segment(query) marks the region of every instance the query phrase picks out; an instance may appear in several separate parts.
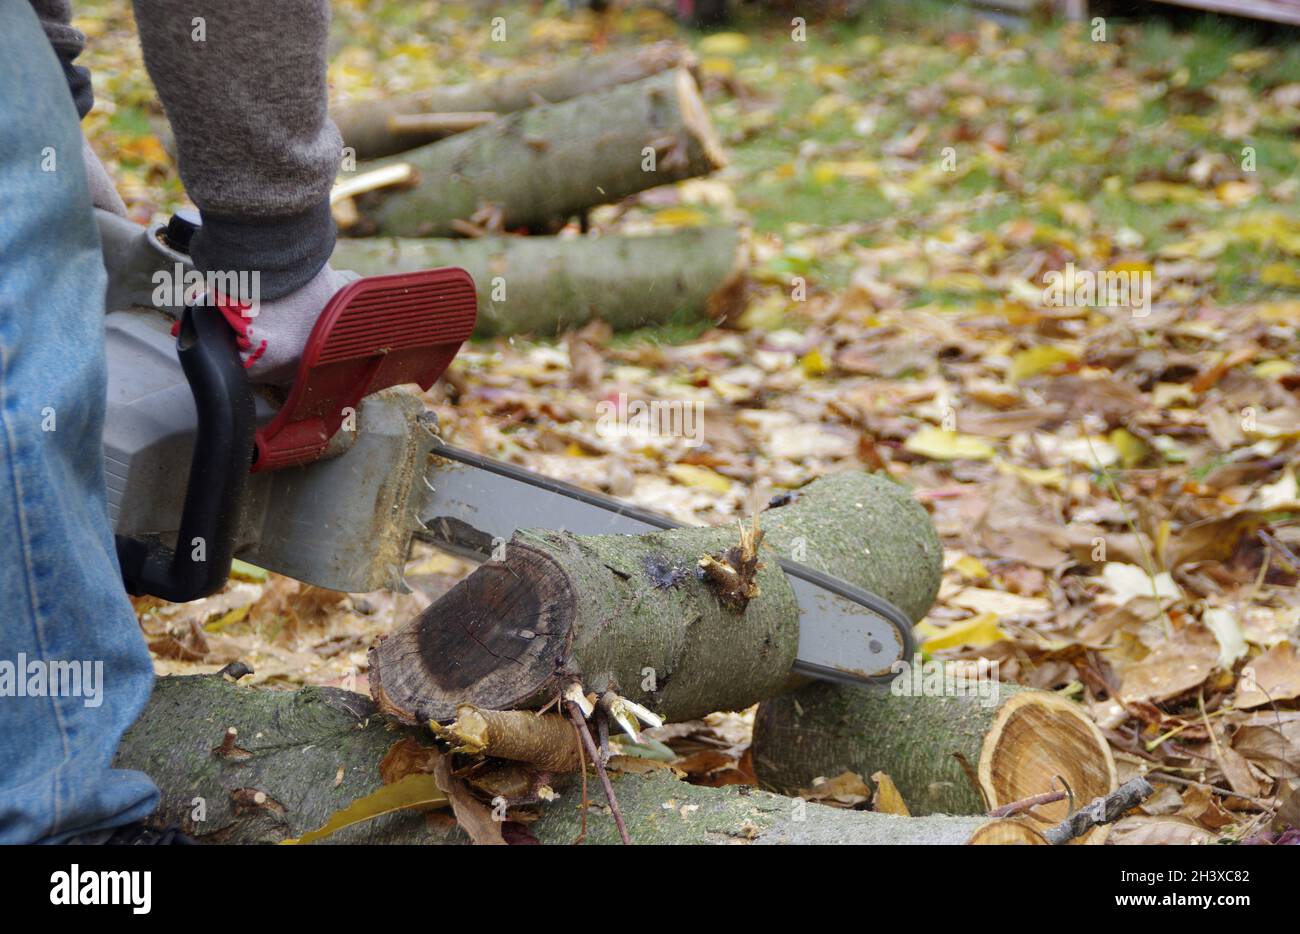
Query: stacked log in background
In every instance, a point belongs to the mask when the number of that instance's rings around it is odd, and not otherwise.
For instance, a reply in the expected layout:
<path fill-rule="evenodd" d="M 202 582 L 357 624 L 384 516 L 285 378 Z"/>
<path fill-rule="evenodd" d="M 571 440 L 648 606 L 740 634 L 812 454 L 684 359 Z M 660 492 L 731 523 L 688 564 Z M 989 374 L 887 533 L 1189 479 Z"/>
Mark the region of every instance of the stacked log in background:
<path fill-rule="evenodd" d="M 399 154 L 357 167 L 358 175 L 401 167 L 407 182 L 349 198 L 349 233 L 405 239 L 340 239 L 333 264 L 369 275 L 453 264 L 467 269 L 480 287 L 479 335 L 522 334 L 549 336 L 599 316 L 618 330 L 656 324 L 680 316 L 705 316 L 718 323 L 737 316 L 745 303 L 744 244 L 735 228 L 697 228 L 659 236 L 548 236 L 594 206 L 615 202 L 649 188 L 709 174 L 726 162 L 696 85 L 689 53 L 675 44 L 661 43 L 628 53 L 622 52 L 488 81 L 349 105 L 334 111 L 346 144 L 362 158 Z"/>

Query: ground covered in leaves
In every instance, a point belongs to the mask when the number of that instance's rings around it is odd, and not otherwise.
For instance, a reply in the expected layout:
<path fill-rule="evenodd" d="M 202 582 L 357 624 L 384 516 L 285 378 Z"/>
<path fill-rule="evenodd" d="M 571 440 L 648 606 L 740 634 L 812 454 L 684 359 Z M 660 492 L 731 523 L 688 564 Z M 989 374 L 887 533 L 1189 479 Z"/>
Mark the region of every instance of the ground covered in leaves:
<path fill-rule="evenodd" d="M 1300 773 L 1300 597 L 1300 491 L 1296 473 L 1300 418 L 1300 44 L 1214 22 L 1176 29 L 1163 22 L 1109 23 L 1103 42 L 1081 27 L 994 25 L 948 5 L 884 6 L 856 23 L 809 23 L 806 41 L 793 40 L 786 16 L 746 19 L 733 32 L 690 34 L 653 9 L 567 15 L 560 4 L 507 8 L 508 42 L 491 42 L 487 11 L 462 4 L 337 2 L 332 91 L 340 100 L 506 72 L 519 66 L 676 35 L 697 51 L 707 103 L 733 158 L 725 171 L 594 211 L 594 228 L 631 230 L 729 220 L 750 230 L 755 290 L 737 327 L 688 322 L 634 335 L 612 335 L 597 324 L 559 341 L 502 340 L 468 347 L 430 399 L 454 442 L 699 523 L 731 522 L 764 496 L 834 470 L 870 466 L 911 484 L 933 515 L 947 548 L 944 587 L 918 638 L 928 656 L 1000 663 L 1000 677 L 1060 692 L 1084 705 L 1110 739 L 1123 778 L 1147 770 L 1160 791 L 1121 832 L 1145 840 L 1250 839 L 1282 807 L 1296 824 L 1300 797 L 1286 799 Z M 421 552 L 409 568 L 415 595 L 336 595 L 245 568 L 223 595 L 184 607 L 140 605 L 162 672 L 208 670 L 242 658 L 266 681 L 364 684 L 366 644 L 469 570 L 457 560 Z M 140 221 L 170 210 L 184 195 L 159 138 L 161 113 L 143 72 L 125 1 L 79 4 L 99 105 L 85 125 Z M 697 781 L 747 781 L 745 716 L 720 714 L 708 724 L 672 725 L 661 734 Z M 704 402 L 704 442 L 602 435 L 596 403 L 618 396 Z M 1043 303 L 1045 275 L 1068 267 L 1151 275 L 1150 309 Z"/>

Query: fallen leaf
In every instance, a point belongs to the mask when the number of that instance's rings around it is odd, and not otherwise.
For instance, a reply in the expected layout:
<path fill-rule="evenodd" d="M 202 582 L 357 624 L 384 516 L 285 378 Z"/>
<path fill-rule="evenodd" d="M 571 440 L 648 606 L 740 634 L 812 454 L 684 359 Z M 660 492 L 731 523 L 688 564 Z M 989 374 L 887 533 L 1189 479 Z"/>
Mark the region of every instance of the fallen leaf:
<path fill-rule="evenodd" d="M 1115 824 L 1106 842 L 1111 845 L 1206 845 L 1216 842 L 1216 834 L 1186 819 L 1175 817 L 1135 815 L 1123 818 Z"/>
<path fill-rule="evenodd" d="M 1201 620 L 1213 634 L 1220 647 L 1220 652 L 1217 662 L 1218 667 L 1224 670 L 1231 670 L 1237 660 L 1245 656 L 1248 651 L 1244 635 L 1235 613 L 1224 608 L 1208 608 L 1202 614 Z"/>
<path fill-rule="evenodd" d="M 1037 617 L 1049 613 L 1053 607 L 1048 600 L 1036 597 L 1030 597 L 985 588 L 969 587 L 949 598 L 946 602 L 979 613 L 990 613 L 1003 618 Z"/>
<path fill-rule="evenodd" d="M 1007 378 L 1013 383 L 1044 373 L 1062 364 L 1076 361 L 1078 357 L 1077 351 L 1060 345 L 1041 345 L 1018 352 L 1013 356 Z"/>
<path fill-rule="evenodd" d="M 992 458 L 995 452 L 993 448 L 978 438 L 931 426 L 927 426 L 913 433 L 904 443 L 904 448 L 910 452 L 936 460 L 956 460 L 960 459 L 981 460 Z"/>
<path fill-rule="evenodd" d="M 877 789 L 873 800 L 872 809 L 878 812 L 910 817 L 910 812 L 901 794 L 889 775 L 882 771 L 878 771 L 871 776 L 872 781 L 876 783 Z"/>
<path fill-rule="evenodd" d="M 812 787 L 801 792 L 800 796 L 808 800 L 841 807 L 852 807 L 870 800 L 872 792 L 870 788 L 857 773 L 846 771 L 831 778 L 820 777 L 814 780 Z"/>
<path fill-rule="evenodd" d="M 1267 704 L 1283 702 L 1300 696 L 1300 662 L 1292 642 L 1279 643 L 1251 661 L 1243 668 L 1234 700 L 1234 706 L 1240 709 L 1247 709 Z"/>
<path fill-rule="evenodd" d="M 286 845 L 294 845 L 311 843 L 329 836 L 346 827 L 390 813 L 416 807 L 436 807 L 446 805 L 449 799 L 439 786 L 433 775 L 413 773 L 392 784 L 386 784 L 370 794 L 357 799 L 344 808 L 334 812 L 324 825 L 299 837 L 286 839 L 280 842 Z"/>
<path fill-rule="evenodd" d="M 731 481 L 706 467 L 680 463 L 671 465 L 668 469 L 668 474 L 678 482 L 686 486 L 700 488 L 720 493 L 727 493 L 731 488 Z"/>
<path fill-rule="evenodd" d="M 997 614 L 984 613 L 973 617 L 953 623 L 941 628 L 925 619 L 915 627 L 915 633 L 923 638 L 922 648 L 928 652 L 964 646 L 983 647 L 1012 638 L 1011 636 L 999 627 Z"/>
<path fill-rule="evenodd" d="M 1214 669 L 1219 653 L 1218 643 L 1208 630 L 1198 627 L 1186 627 L 1159 645 L 1142 660 L 1131 665 L 1124 671 L 1119 691 L 1121 697 L 1125 702 L 1144 701 L 1157 702 L 1179 696 L 1204 683 Z"/>
<path fill-rule="evenodd" d="M 1120 562 L 1109 562 L 1103 568 L 1101 578 L 1102 584 L 1114 595 L 1116 604 L 1122 605 L 1137 597 L 1155 597 L 1165 599 L 1179 599 L 1183 594 L 1168 572 L 1162 572 L 1153 576 L 1137 566 Z"/>
<path fill-rule="evenodd" d="M 1300 778 L 1300 711 L 1280 711 L 1264 710 L 1252 714 L 1238 726 L 1231 741 L 1234 749 L 1274 778 L 1285 779 Z"/>

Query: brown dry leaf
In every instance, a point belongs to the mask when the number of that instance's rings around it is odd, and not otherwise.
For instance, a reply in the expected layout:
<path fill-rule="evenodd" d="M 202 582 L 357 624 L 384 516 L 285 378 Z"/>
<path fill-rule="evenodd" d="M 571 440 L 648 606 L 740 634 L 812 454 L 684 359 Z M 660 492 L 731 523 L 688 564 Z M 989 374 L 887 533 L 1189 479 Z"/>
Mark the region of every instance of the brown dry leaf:
<path fill-rule="evenodd" d="M 1218 643 L 1213 635 L 1200 626 L 1186 626 L 1138 662 L 1131 665 L 1124 671 L 1119 693 L 1122 701 L 1163 701 L 1183 694 L 1203 684 L 1214 669 L 1219 653 Z"/>
<path fill-rule="evenodd" d="M 1278 643 L 1243 667 L 1233 705 L 1240 709 L 1248 709 L 1272 703 L 1278 703 L 1300 697 L 1300 660 L 1293 645 L 1289 641 Z"/>
<path fill-rule="evenodd" d="M 391 784 L 410 774 L 416 773 L 433 774 L 442 755 L 436 748 L 423 746 L 414 737 L 408 737 L 392 744 L 378 767 L 383 784 Z"/>
<path fill-rule="evenodd" d="M 348 595 L 342 592 L 329 590 L 273 574 L 269 579 L 262 594 L 252 606 L 246 618 L 250 624 L 266 626 L 277 633 L 276 638 L 283 643 L 298 635 L 304 627 L 323 626 L 334 615 L 345 608 Z"/>
<path fill-rule="evenodd" d="M 1059 420 L 1065 413 L 1065 407 L 1059 404 L 1048 404 L 1040 407 L 1003 411 L 959 413 L 957 419 L 957 430 L 967 434 L 995 438 L 1008 438 L 1017 434 L 1038 429 L 1050 421 Z"/>
<path fill-rule="evenodd" d="M 1202 845 L 1214 843 L 1217 839 L 1215 834 L 1190 821 L 1175 817 L 1133 815 L 1122 819 L 1115 824 L 1107 841 L 1110 845 Z"/>
<path fill-rule="evenodd" d="M 847 771 L 831 778 L 821 778 L 814 780 L 813 787 L 801 792 L 800 796 L 808 800 L 839 807 L 852 807 L 870 800 L 872 795 L 871 789 L 856 772 Z"/>
<path fill-rule="evenodd" d="M 1239 751 L 1221 741 L 1213 746 L 1215 759 L 1233 791 L 1247 797 L 1258 797 L 1265 789 L 1265 785 L 1254 773 L 1249 762 Z"/>
<path fill-rule="evenodd" d="M 1275 711 L 1267 710 L 1252 714 L 1238 726 L 1232 740 L 1233 749 L 1274 778 L 1287 779 L 1300 778 L 1300 711 Z"/>
<path fill-rule="evenodd" d="M 878 812 L 907 816 L 912 816 L 900 792 L 888 774 L 878 771 L 871 776 L 877 787 L 876 795 L 873 800 L 872 809 Z"/>
<path fill-rule="evenodd" d="M 1195 784 L 1188 787 L 1183 795 L 1183 803 L 1179 812 L 1180 816 L 1212 830 L 1218 830 L 1236 823 L 1238 818 L 1230 812 L 1223 808 L 1208 786 L 1201 784 Z"/>
<path fill-rule="evenodd" d="M 1232 553 L 1243 536 L 1253 535 L 1255 531 L 1266 524 L 1260 514 L 1252 510 L 1242 510 L 1225 516 L 1216 517 L 1191 524 L 1175 533 L 1165 552 L 1166 566 L 1171 569 L 1187 564 L 1203 561 L 1225 561 Z"/>
<path fill-rule="evenodd" d="M 457 822 L 476 845 L 506 845 L 502 832 L 503 821 L 493 819 L 493 811 L 475 798 L 464 783 L 452 774 L 449 757 L 439 754 L 433 762 L 434 774 L 438 786 L 448 796 Z"/>
<path fill-rule="evenodd" d="M 148 647 L 155 655 L 165 658 L 196 662 L 205 661 L 210 651 L 210 646 L 202 628 L 197 620 L 191 619 L 187 631 L 179 637 L 169 633 L 160 638 L 149 642 Z"/>

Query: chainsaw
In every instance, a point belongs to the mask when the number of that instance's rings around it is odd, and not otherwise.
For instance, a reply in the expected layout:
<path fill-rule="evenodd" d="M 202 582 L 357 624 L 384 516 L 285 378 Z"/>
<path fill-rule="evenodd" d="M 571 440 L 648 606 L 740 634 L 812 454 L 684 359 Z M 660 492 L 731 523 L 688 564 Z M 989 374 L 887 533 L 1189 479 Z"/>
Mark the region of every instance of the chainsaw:
<path fill-rule="evenodd" d="M 638 534 L 680 526 L 662 515 L 447 444 L 440 438 L 436 417 L 407 386 L 431 387 L 472 333 L 476 318 L 476 289 L 468 273 L 455 268 L 366 278 L 346 285 L 325 307 L 308 342 L 296 378 L 286 394 L 250 385 L 232 333 L 216 307 L 199 304 L 160 307 L 154 300 L 157 278 L 193 272 L 187 248 L 200 222 L 196 213 L 184 211 L 149 229 L 107 212 L 96 211 L 109 281 L 106 295 L 107 411 L 103 442 L 109 506 L 124 582 L 129 593 L 185 602 L 212 594 L 225 584 L 235 558 L 320 587 L 349 592 L 404 589 L 404 565 L 415 537 L 456 555 L 482 561 L 520 528 L 560 529 L 579 534 Z M 793 586 L 801 618 L 795 671 L 817 679 L 850 682 L 890 680 L 894 663 L 912 658 L 911 619 L 886 599 L 783 557 L 779 563 Z"/>

